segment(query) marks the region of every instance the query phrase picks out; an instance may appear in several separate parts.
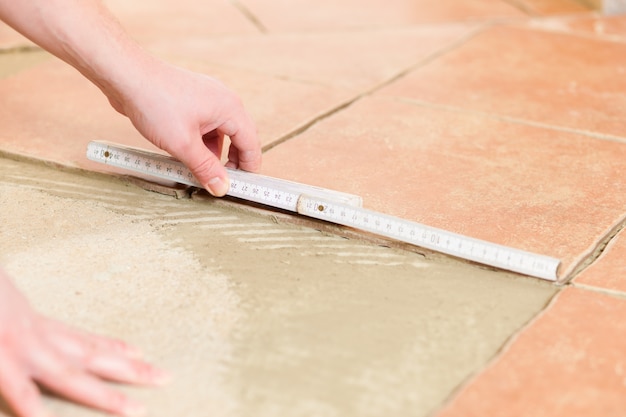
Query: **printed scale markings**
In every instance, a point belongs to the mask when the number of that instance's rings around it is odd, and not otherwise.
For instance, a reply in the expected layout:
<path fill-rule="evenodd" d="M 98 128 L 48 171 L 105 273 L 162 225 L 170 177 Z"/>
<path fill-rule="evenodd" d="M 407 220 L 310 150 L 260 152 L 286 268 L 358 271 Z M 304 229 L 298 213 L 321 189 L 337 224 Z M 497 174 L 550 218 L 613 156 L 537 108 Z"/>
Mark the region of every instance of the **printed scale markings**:
<path fill-rule="evenodd" d="M 557 271 L 560 263 L 558 259 L 496 244 L 424 225 L 362 208 L 362 200 L 359 196 L 237 170 L 227 169 L 230 179 L 230 188 L 227 195 L 286 210 L 310 217 L 354 228 L 479 263 L 552 281 L 557 281 Z M 93 141 L 88 144 L 87 156 L 90 160 L 134 171 L 163 179 L 197 187 L 201 187 L 184 164 L 169 156 L 100 141 Z"/>

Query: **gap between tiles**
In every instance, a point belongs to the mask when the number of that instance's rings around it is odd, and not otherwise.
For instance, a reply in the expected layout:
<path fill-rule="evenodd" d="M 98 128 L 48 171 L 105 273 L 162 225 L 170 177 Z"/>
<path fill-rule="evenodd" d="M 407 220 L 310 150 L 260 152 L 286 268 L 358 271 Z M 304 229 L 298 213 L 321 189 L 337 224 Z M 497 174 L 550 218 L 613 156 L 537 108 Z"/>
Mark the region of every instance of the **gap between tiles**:
<path fill-rule="evenodd" d="M 237 0 L 231 0 L 230 2 L 233 6 L 235 8 L 251 23 L 256 27 L 259 32 L 265 34 L 269 33 L 268 29 L 265 26 L 257 16 L 247 7 Z"/>
<path fill-rule="evenodd" d="M 369 96 L 398 80 L 415 70 L 460 47 L 477 35 L 493 26 L 493 23 L 485 23 L 478 26 L 455 41 L 425 57 L 418 62 L 411 65 L 394 75 L 378 84 L 363 92 L 358 94 L 352 98 L 308 122 L 282 136 L 263 147 L 261 151 L 266 152 L 309 130 L 312 126 L 344 110 L 364 97 Z"/>
<path fill-rule="evenodd" d="M 523 125 L 563 132 L 576 134 L 589 137 L 593 139 L 604 140 L 626 144 L 626 138 L 600 134 L 593 132 L 567 128 L 505 116 L 497 115 L 498 114 L 470 110 L 458 107 L 431 103 L 413 99 L 394 97 L 393 99 L 428 108 L 451 112 L 478 115 L 497 120 Z M 607 246 L 615 237 L 621 231 L 626 227 L 626 216 L 624 216 L 607 229 L 604 235 L 589 252 L 581 254 L 578 260 L 564 273 L 561 284 L 566 284 L 572 280 L 597 260 L 601 255 Z"/>
<path fill-rule="evenodd" d="M 25 44 L 23 45 L 19 45 L 8 47 L 0 47 L 0 54 L 16 54 L 36 52 L 43 52 L 43 49 L 36 45 L 31 45 Z"/>
<path fill-rule="evenodd" d="M 597 261 L 617 235 L 626 228 L 626 216 L 624 216 L 613 225 L 597 243 L 595 248 L 589 254 L 584 254 L 580 257 L 580 261 L 575 264 L 571 269 L 571 273 L 567 273 L 569 277 L 566 282 L 570 282 L 578 276 Z M 586 285 L 584 284 L 574 284 L 577 286 Z M 593 286 L 586 286 L 591 288 Z"/>
<path fill-rule="evenodd" d="M 626 292 L 622 292 L 622 291 L 599 287 L 591 285 L 578 283 L 573 282 L 566 285 L 569 287 L 576 288 L 589 291 L 622 299 L 626 300 Z"/>
<path fill-rule="evenodd" d="M 547 124 L 530 120 L 521 119 L 508 116 L 501 115 L 494 113 L 471 110 L 466 108 L 448 105 L 437 104 L 410 98 L 389 96 L 394 99 L 418 106 L 444 111 L 482 116 L 496 120 L 522 125 L 551 130 L 566 133 L 570 133 L 588 137 L 594 139 L 602 140 L 626 144 L 626 137 L 622 137 L 585 130 Z"/>
<path fill-rule="evenodd" d="M 487 369 L 497 362 L 500 358 L 516 341 L 519 336 L 528 329 L 532 327 L 543 315 L 547 313 L 556 302 L 560 293 L 571 284 L 561 285 L 554 283 L 557 290 L 554 294 L 537 313 L 516 331 L 512 333 L 509 337 L 495 353 L 491 359 L 485 363 L 483 367 L 478 369 L 464 380 L 460 382 L 438 406 L 427 415 L 430 417 L 436 417 L 462 392 L 465 387 L 469 385 L 483 373 Z"/>

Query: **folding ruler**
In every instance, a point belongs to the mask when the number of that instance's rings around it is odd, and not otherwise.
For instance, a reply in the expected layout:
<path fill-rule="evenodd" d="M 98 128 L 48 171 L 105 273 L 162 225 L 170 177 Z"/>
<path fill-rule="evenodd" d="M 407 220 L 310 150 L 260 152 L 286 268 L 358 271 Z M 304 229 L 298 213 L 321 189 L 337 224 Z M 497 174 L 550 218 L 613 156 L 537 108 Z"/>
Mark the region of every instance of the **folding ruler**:
<path fill-rule="evenodd" d="M 230 180 L 230 188 L 227 195 L 361 230 L 482 264 L 556 282 L 560 261 L 557 259 L 477 239 L 362 208 L 362 199 L 358 196 L 238 170 L 227 169 Z M 202 188 L 185 165 L 169 156 L 107 142 L 93 141 L 88 144 L 87 156 L 90 160 L 175 182 Z"/>

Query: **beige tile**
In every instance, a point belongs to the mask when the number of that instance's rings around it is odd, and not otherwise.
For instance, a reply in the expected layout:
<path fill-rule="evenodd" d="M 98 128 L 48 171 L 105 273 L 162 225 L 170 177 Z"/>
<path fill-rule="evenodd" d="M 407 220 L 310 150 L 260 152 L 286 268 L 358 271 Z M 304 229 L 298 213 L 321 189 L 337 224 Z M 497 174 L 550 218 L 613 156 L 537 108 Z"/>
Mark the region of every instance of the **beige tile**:
<path fill-rule="evenodd" d="M 260 33 L 254 24 L 229 0 L 163 0 L 141 1 L 106 0 L 106 4 L 119 20 L 129 33 L 142 42 L 161 39 L 183 39 L 190 36 L 209 37 L 240 34 L 249 34 Z"/>
<path fill-rule="evenodd" d="M 489 416 L 496 417 L 527 416 L 542 417 L 621 416 L 626 408 L 626 365 L 623 360 L 626 342 L 626 300 L 579 289 L 570 288 L 563 291 L 549 309 L 534 323 L 519 336 L 493 364 L 463 389 L 447 408 L 434 416 L 443 417 Z"/>
<path fill-rule="evenodd" d="M 326 0 L 294 0 L 287 2 L 278 2 L 270 0 L 240 0 L 246 7 L 270 32 L 285 31 L 304 31 L 338 29 L 394 27 L 428 23 L 475 20 L 487 20 L 496 18 L 524 16 L 522 12 L 515 5 L 499 0 L 473 0 L 469 1 L 441 0 L 436 2 L 425 0 L 370 0 L 365 2 L 357 0 L 332 1 Z"/>
<path fill-rule="evenodd" d="M 626 293 L 626 265 L 623 260 L 626 259 L 626 240 L 624 230 L 613 238 L 600 256 L 592 265 L 587 268 L 575 279 L 575 283 L 611 290 L 618 291 Z"/>
<path fill-rule="evenodd" d="M 626 64 L 622 58 L 626 53 L 626 44 L 572 36 L 564 34 L 515 28 L 497 27 L 480 34 L 450 53 L 419 69 L 385 89 L 383 93 L 434 103 L 501 115 L 562 128 L 583 130 L 599 134 L 624 137 L 624 125 L 626 121 Z"/>
<path fill-rule="evenodd" d="M 553 256 L 562 260 L 561 276 L 594 249 L 597 242 L 624 213 L 626 196 L 619 192 L 626 185 L 623 173 L 626 144 L 591 139 L 585 136 L 533 127 L 460 112 L 443 111 L 386 98 L 367 98 L 316 125 L 301 135 L 269 151 L 265 157 L 264 170 L 267 174 L 362 195 L 367 207 L 414 221 L 522 249 Z"/>
<path fill-rule="evenodd" d="M 182 42 L 156 42 L 152 47 L 154 51 L 168 56 L 199 60 L 219 66 L 249 70 L 290 79 L 322 84 L 333 87 L 348 88 L 362 92 L 389 80 L 405 70 L 421 62 L 426 58 L 444 49 L 476 29 L 475 25 L 460 24 L 437 27 L 373 31 L 312 34 L 285 34 L 216 39 L 210 41 L 200 38 L 190 38 Z"/>

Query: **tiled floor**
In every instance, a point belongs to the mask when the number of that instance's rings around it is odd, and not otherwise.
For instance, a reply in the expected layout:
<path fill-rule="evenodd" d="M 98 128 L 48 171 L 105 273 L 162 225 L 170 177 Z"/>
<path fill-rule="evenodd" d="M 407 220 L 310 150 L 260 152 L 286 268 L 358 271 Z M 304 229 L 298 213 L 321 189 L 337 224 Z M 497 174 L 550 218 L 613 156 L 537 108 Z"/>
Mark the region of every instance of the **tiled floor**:
<path fill-rule="evenodd" d="M 473 0 L 469 1 L 361 0 L 238 0 L 129 2 L 108 1 L 134 36 L 154 53 L 180 65 L 215 75 L 238 91 L 258 124 L 265 149 L 264 173 L 363 195 L 366 207 L 438 227 L 560 258 L 562 265 L 558 275 L 567 285 L 556 288 L 557 296 L 529 325 L 513 333 L 488 366 L 441 399 L 433 416 L 563 416 L 622 415 L 626 407 L 625 359 L 626 335 L 626 239 L 622 233 L 626 211 L 626 16 L 603 16 L 576 0 Z M 102 168 L 84 160 L 84 146 L 90 139 L 101 139 L 149 147 L 124 118 L 113 112 L 95 87 L 52 57 L 35 56 L 30 43 L 0 25 L 0 65 L 13 70 L 0 72 L 0 150 L 94 170 Z"/>

